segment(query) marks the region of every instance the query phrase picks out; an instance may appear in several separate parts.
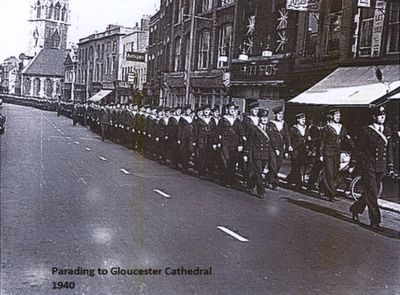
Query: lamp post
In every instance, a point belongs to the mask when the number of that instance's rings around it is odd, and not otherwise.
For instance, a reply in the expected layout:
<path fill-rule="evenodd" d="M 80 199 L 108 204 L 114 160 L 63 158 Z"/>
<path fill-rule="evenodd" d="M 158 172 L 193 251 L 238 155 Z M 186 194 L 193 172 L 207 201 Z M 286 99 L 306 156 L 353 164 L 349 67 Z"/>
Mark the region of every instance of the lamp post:
<path fill-rule="evenodd" d="M 195 18 L 196 0 L 193 0 L 191 18 L 190 40 L 189 45 L 189 49 L 188 60 L 186 78 L 186 87 L 185 100 L 185 104 L 189 104 L 190 102 L 190 87 L 191 71 L 192 55 L 193 47 L 193 43 L 195 24 Z"/>

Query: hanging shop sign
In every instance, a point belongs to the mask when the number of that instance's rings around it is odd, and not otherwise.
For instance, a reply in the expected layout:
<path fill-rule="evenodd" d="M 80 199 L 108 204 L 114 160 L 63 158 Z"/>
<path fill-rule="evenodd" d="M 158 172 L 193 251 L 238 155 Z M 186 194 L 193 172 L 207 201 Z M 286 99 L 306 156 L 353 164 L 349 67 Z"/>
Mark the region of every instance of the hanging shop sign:
<path fill-rule="evenodd" d="M 319 12 L 320 10 L 321 2 L 323 1 L 319 0 L 287 0 L 286 5 L 287 10 L 305 11 L 312 12 Z"/>
<path fill-rule="evenodd" d="M 361 7 L 369 7 L 367 8 L 371 7 L 371 0 L 358 0 L 358 5 L 356 6 Z"/>
<path fill-rule="evenodd" d="M 126 52 L 126 60 L 128 61 L 145 62 L 145 53 L 137 52 Z"/>
<path fill-rule="evenodd" d="M 283 79 L 288 72 L 288 62 L 285 60 L 271 60 L 267 61 L 257 61 L 237 62 L 233 62 L 231 66 L 231 81 L 265 81 L 270 80 Z"/>
<path fill-rule="evenodd" d="M 386 2 L 381 0 L 377 0 L 376 2 L 375 11 L 375 15 L 373 24 L 372 39 L 372 49 L 371 56 L 374 57 L 380 56 L 382 40 L 382 33 L 383 31 L 385 14 Z"/>

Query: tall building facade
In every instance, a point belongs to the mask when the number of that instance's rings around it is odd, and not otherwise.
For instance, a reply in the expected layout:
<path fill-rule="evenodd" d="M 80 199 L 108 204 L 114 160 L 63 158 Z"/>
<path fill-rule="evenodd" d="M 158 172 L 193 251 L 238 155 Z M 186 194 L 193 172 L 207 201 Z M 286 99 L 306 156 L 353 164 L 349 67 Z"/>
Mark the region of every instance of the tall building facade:
<path fill-rule="evenodd" d="M 218 107 L 228 102 L 227 92 L 229 84 L 229 71 L 232 58 L 235 5 L 235 0 L 198 0 L 194 8 L 194 1 L 182 0 L 174 0 L 170 1 L 162 0 L 160 4 L 160 10 L 150 19 L 150 32 L 148 74 L 148 92 L 149 102 L 163 104 L 169 106 L 175 106 L 189 103 L 195 107 L 207 103 Z M 194 11 L 194 19 L 192 24 L 192 15 Z"/>
<path fill-rule="evenodd" d="M 62 86 L 64 75 L 63 63 L 65 58 L 65 53 L 67 42 L 67 36 L 70 17 L 69 0 L 33 0 L 31 3 L 31 11 L 29 21 L 31 25 L 31 32 L 27 51 L 23 58 L 30 58 L 29 62 L 22 72 L 21 85 L 21 91 L 24 96 L 53 100 L 59 100 L 62 96 Z"/>

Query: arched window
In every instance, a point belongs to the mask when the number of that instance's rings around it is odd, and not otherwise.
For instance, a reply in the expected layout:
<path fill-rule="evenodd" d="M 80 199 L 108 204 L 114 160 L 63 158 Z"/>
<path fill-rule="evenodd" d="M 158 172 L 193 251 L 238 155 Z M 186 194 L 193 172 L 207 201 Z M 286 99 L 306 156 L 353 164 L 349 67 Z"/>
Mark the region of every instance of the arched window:
<path fill-rule="evenodd" d="M 206 30 L 201 32 L 199 42 L 198 64 L 198 69 L 204 69 L 208 68 L 209 64 L 210 48 L 210 32 Z"/>
<path fill-rule="evenodd" d="M 175 50 L 174 55 L 175 53 L 174 66 L 174 71 L 178 71 L 180 70 L 181 56 L 181 39 L 179 36 L 175 41 Z"/>
<path fill-rule="evenodd" d="M 41 86 L 41 82 L 39 78 L 36 78 L 34 81 L 34 96 L 39 96 L 40 94 Z"/>
<path fill-rule="evenodd" d="M 61 5 L 60 5 L 58 1 L 56 5 L 55 4 L 54 15 L 54 19 L 56 20 L 60 20 Z"/>
<path fill-rule="evenodd" d="M 31 82 L 30 78 L 25 78 L 24 83 L 24 94 L 26 95 L 30 95 L 31 87 Z"/>
<path fill-rule="evenodd" d="M 61 21 L 65 21 L 66 23 L 67 19 L 66 14 L 67 11 L 65 6 L 63 6 L 61 16 Z"/>
<path fill-rule="evenodd" d="M 37 14 L 37 18 L 40 19 L 41 17 L 41 4 L 39 0 L 36 5 Z"/>
<path fill-rule="evenodd" d="M 212 5 L 213 1 L 211 0 L 203 0 L 202 3 L 202 12 L 204 13 L 210 11 L 212 9 Z"/>
<path fill-rule="evenodd" d="M 53 83 L 51 79 L 49 78 L 47 78 L 45 82 L 45 92 L 47 97 L 50 98 L 52 97 L 53 89 Z"/>
<path fill-rule="evenodd" d="M 48 12 L 47 19 L 51 19 L 53 17 L 53 13 L 54 7 L 52 3 L 49 7 Z"/>
<path fill-rule="evenodd" d="M 57 30 L 53 33 L 51 40 L 51 47 L 54 48 L 59 48 L 60 46 L 60 36 Z"/>

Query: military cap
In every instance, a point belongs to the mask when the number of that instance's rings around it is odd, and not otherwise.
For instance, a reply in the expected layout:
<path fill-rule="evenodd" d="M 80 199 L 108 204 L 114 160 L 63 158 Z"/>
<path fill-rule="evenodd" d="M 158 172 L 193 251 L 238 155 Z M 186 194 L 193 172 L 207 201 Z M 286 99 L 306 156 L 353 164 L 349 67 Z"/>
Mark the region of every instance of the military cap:
<path fill-rule="evenodd" d="M 305 116 L 307 115 L 303 112 L 299 112 L 301 113 L 298 113 L 295 115 L 296 119 L 303 118 L 307 117 Z"/>
<path fill-rule="evenodd" d="M 272 110 L 273 113 L 275 114 L 279 113 L 283 111 L 283 106 L 276 106 L 278 107 L 274 107 Z"/>
<path fill-rule="evenodd" d="M 384 106 L 380 106 L 373 109 L 373 115 L 376 116 L 382 115 L 386 114 L 386 111 Z"/>
<path fill-rule="evenodd" d="M 266 109 L 260 109 L 258 113 L 258 116 L 261 117 L 268 117 L 269 111 Z"/>
<path fill-rule="evenodd" d="M 329 115 L 333 115 L 338 112 L 340 112 L 340 109 L 336 107 L 331 107 L 333 108 L 328 109 L 327 114 Z"/>
<path fill-rule="evenodd" d="M 257 107 L 259 107 L 259 103 L 257 102 L 253 102 L 249 104 L 249 109 L 259 108 Z"/>
<path fill-rule="evenodd" d="M 228 108 L 228 109 L 233 107 L 234 109 L 236 107 L 234 103 L 232 102 L 228 102 L 230 103 L 226 104 L 226 108 Z"/>
<path fill-rule="evenodd" d="M 184 110 L 191 109 L 192 109 L 191 105 L 189 104 L 185 105 L 183 107 Z"/>
<path fill-rule="evenodd" d="M 157 112 L 165 111 L 163 110 L 165 109 L 161 106 L 160 106 L 156 108 Z"/>
<path fill-rule="evenodd" d="M 220 111 L 219 107 L 216 107 L 212 108 L 212 110 L 213 112 L 218 111 L 219 112 Z"/>
<path fill-rule="evenodd" d="M 176 110 L 181 109 L 183 108 L 180 106 L 176 106 L 174 109 Z"/>
<path fill-rule="evenodd" d="M 203 111 L 204 110 L 207 109 L 211 109 L 211 105 L 210 104 L 206 104 L 202 106 Z"/>

